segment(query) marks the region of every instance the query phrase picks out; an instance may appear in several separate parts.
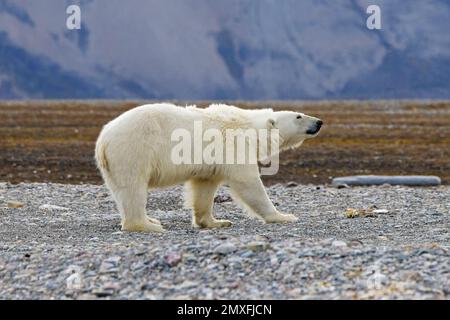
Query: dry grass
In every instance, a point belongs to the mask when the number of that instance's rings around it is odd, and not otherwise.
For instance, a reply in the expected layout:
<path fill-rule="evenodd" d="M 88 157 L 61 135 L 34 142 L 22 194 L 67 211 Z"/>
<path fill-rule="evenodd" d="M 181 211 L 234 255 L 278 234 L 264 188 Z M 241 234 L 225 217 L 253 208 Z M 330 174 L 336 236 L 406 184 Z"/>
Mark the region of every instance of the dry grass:
<path fill-rule="evenodd" d="M 348 101 L 344 102 L 230 102 L 242 107 L 271 107 L 277 110 L 286 109 L 296 110 L 322 118 L 325 123 L 322 133 L 315 139 L 307 141 L 299 150 L 287 152 L 281 156 L 281 168 L 277 176 L 264 178 L 268 184 L 293 180 L 302 183 L 328 183 L 331 177 L 356 174 L 431 174 L 440 176 L 446 184 L 450 184 L 450 102 L 378 101 Z M 102 183 L 93 159 L 94 143 L 102 125 L 123 112 L 144 102 L 72 101 L 30 101 L 26 102 L 0 102 L 0 180 L 14 182 L 48 181 L 67 183 Z M 209 102 L 196 102 L 202 107 Z"/>

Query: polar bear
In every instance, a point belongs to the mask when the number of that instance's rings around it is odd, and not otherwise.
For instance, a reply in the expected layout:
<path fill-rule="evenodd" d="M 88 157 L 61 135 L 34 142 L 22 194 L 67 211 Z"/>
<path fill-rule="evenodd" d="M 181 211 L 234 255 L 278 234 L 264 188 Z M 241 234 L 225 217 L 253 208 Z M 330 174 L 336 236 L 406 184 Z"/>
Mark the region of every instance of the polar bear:
<path fill-rule="evenodd" d="M 200 122 L 204 129 L 218 129 L 221 133 L 226 129 L 276 129 L 278 149 L 273 151 L 269 155 L 286 149 L 299 147 L 305 139 L 316 136 L 322 125 L 322 120 L 301 113 L 289 111 L 274 111 L 270 109 L 261 109 L 249 110 L 227 105 L 211 105 L 205 109 L 192 106 L 182 107 L 167 103 L 141 105 L 122 114 L 104 126 L 96 142 L 95 155 L 98 168 L 120 211 L 122 230 L 144 232 L 164 232 L 163 228 L 157 219 L 149 217 L 146 213 L 147 192 L 149 188 L 159 188 L 184 183 L 186 187 L 185 201 L 193 210 L 193 226 L 201 228 L 218 228 L 231 226 L 231 221 L 215 219 L 212 211 L 215 193 L 221 184 L 228 184 L 234 200 L 250 213 L 267 223 L 293 222 L 297 219 L 294 215 L 281 213 L 276 209 L 266 194 L 260 175 L 258 163 L 184 163 L 178 164 L 173 161 L 173 151 L 174 145 L 172 133 L 180 128 L 189 133 L 194 131 L 194 124 Z"/>

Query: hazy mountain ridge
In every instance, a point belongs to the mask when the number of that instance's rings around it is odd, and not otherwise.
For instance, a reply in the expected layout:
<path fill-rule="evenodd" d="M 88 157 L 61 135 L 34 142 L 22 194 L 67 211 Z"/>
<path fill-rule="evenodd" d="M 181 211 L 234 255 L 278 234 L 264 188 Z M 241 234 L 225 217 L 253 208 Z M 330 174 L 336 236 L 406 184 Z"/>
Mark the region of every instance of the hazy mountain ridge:
<path fill-rule="evenodd" d="M 255 1 L 235 0 L 220 2 L 201 0 L 141 1 L 100 0 L 90 1 L 59 1 L 55 0 L 25 1 L 0 0 L 0 98 L 95 98 L 276 99 L 373 98 L 450 98 L 450 7 L 445 0 L 421 1 L 382 0 L 377 1 L 357 0 L 322 1 L 266 0 Z M 365 8 L 370 4 L 379 4 L 382 9 L 382 30 L 368 30 L 365 25 L 366 17 Z M 80 3 L 82 14 L 82 30 L 66 30 L 66 5 Z"/>

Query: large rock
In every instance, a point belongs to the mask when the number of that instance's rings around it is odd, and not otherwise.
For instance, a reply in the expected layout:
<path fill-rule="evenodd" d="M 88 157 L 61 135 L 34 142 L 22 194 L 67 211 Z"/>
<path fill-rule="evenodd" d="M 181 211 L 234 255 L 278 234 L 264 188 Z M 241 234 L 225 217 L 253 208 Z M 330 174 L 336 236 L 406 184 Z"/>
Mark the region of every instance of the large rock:
<path fill-rule="evenodd" d="M 359 176 L 350 176 L 334 178 L 332 181 L 332 185 L 351 185 L 355 186 L 372 185 L 381 185 L 385 184 L 396 185 L 423 186 L 436 186 L 441 184 L 441 179 L 436 176 L 388 176 L 366 175 Z"/>

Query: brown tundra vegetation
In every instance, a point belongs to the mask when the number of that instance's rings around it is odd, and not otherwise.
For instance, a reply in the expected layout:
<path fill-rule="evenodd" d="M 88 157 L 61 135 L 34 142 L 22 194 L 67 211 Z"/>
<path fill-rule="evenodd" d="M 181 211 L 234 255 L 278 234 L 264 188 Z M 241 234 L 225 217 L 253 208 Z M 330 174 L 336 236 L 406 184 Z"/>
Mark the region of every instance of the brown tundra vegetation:
<path fill-rule="evenodd" d="M 320 184 L 329 183 L 332 177 L 359 174 L 423 174 L 440 176 L 444 184 L 450 184 L 450 102 L 430 101 L 343 101 L 293 102 L 238 102 L 227 102 L 245 108 L 270 107 L 276 110 L 286 109 L 298 111 L 321 118 L 325 124 L 317 138 L 306 141 L 299 150 L 285 152 L 280 158 L 280 169 L 277 175 L 263 178 L 267 184 L 291 182 Z M 94 144 L 102 125 L 125 111 L 138 105 L 151 102 L 135 101 L 6 101 L 0 103 L 0 181 L 8 181 L 12 183 L 29 182 L 88 183 L 101 184 L 101 178 L 94 162 Z M 181 105 L 193 103 L 203 107 L 211 102 L 173 101 Z"/>

